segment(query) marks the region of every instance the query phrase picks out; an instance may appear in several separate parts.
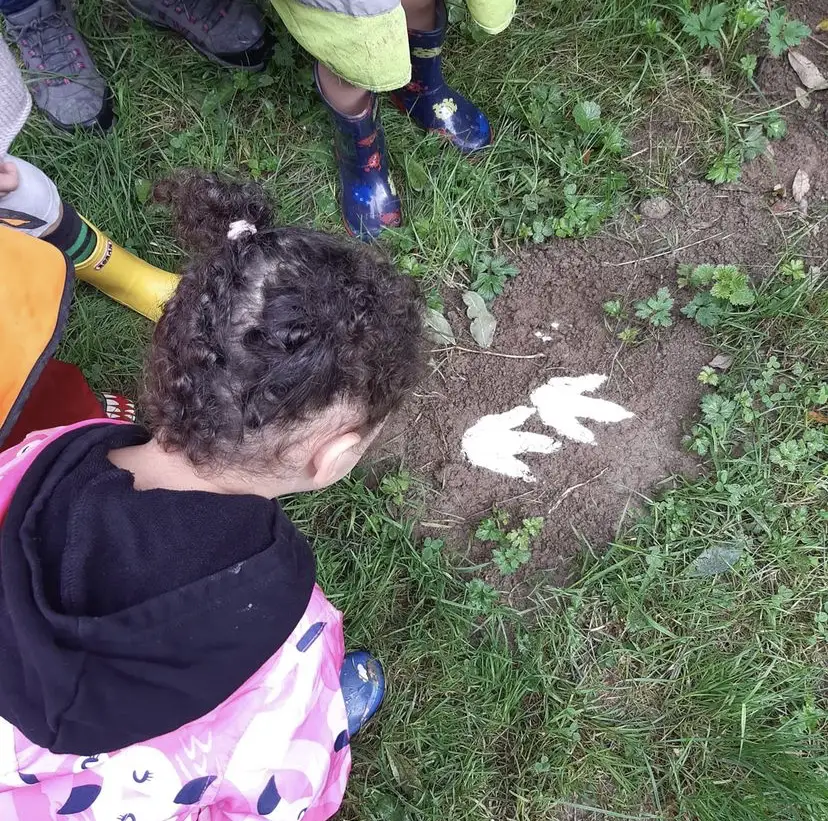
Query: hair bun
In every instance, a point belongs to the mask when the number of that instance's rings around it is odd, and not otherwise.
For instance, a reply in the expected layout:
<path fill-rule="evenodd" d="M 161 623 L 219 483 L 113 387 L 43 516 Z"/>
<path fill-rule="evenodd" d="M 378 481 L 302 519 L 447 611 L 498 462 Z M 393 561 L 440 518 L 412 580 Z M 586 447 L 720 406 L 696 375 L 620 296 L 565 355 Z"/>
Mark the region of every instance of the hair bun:
<path fill-rule="evenodd" d="M 231 240 L 236 240 L 248 234 L 252 235 L 257 233 L 257 227 L 253 224 L 243 219 L 239 220 L 236 220 L 230 223 L 227 233 L 227 238 Z"/>

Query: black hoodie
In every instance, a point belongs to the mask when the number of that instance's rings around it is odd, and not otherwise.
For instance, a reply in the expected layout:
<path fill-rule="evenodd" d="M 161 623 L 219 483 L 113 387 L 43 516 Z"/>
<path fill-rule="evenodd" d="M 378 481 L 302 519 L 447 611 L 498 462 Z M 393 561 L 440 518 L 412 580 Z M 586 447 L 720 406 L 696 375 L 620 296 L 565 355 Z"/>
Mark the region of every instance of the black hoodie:
<path fill-rule="evenodd" d="M 38 455 L 17 488 L 0 531 L 0 714 L 34 743 L 57 753 L 95 755 L 154 738 L 207 714 L 243 684 L 277 650 L 293 630 L 308 604 L 315 579 L 314 558 L 307 542 L 276 503 L 257 497 L 159 490 L 135 491 L 131 474 L 113 466 L 105 456 L 110 449 L 147 442 L 147 433 L 140 427 L 103 424 L 78 429 L 59 438 Z"/>

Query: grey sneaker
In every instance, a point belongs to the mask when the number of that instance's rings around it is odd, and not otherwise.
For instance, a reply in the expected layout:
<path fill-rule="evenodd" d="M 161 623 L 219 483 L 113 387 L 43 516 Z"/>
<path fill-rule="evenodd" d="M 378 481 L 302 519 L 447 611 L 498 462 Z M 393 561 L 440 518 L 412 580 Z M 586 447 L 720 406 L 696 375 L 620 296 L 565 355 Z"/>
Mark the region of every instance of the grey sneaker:
<path fill-rule="evenodd" d="M 260 9 L 251 0 L 126 0 L 127 7 L 137 16 L 157 26 L 172 29 L 178 32 L 194 47 L 210 59 L 224 66 L 251 71 L 258 71 L 264 68 L 273 50 L 273 38 L 267 29 Z"/>
<path fill-rule="evenodd" d="M 113 114 L 109 91 L 77 29 L 73 14 L 68 5 L 57 0 L 38 0 L 20 11 L 5 14 L 7 36 L 18 46 L 26 71 L 37 80 L 30 88 L 34 100 L 54 124 L 67 130 L 75 127 L 108 129 L 112 124 Z"/>

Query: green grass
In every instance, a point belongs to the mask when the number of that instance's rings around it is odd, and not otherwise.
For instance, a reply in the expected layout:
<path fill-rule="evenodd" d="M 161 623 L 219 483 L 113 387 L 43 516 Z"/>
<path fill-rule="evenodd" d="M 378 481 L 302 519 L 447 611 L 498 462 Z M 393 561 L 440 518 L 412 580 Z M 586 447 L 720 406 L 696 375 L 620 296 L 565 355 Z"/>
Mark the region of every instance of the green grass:
<path fill-rule="evenodd" d="M 453 24 L 445 54 L 447 77 L 490 114 L 497 135 L 493 149 L 472 164 L 432 136 L 424 135 L 387 103 L 383 111 L 393 171 L 403 192 L 406 227 L 384 241 L 405 269 L 422 280 L 437 306 L 442 286 L 477 280 L 490 266 L 491 254 L 552 236 L 589 234 L 622 204 L 649 190 L 662 190 L 677 167 L 704 169 L 726 150 L 736 151 L 751 120 L 735 102 L 735 89 L 748 87 L 734 67 L 749 41 L 740 35 L 722 49 L 714 81 L 700 75 L 695 41 L 682 30 L 685 0 L 522 0 L 514 26 L 497 38 L 485 38 L 466 20 L 461 4 L 450 7 Z M 279 48 L 266 74 L 252 76 L 215 67 L 177 38 L 132 19 L 119 4 L 88 0 L 79 5 L 80 24 L 116 97 L 117 127 L 103 138 L 59 133 L 35 115 L 14 147 L 53 176 L 66 199 L 120 242 L 159 266 L 175 269 L 181 256 L 169 238 L 166 216 L 147 202 L 152 182 L 186 165 L 260 178 L 276 198 L 281 221 L 341 231 L 336 202 L 336 176 L 327 117 L 312 89 L 310 62 L 278 24 Z M 100 303 L 87 309 L 105 324 L 112 344 L 135 374 L 145 334 L 115 306 Z M 90 326 L 77 320 L 63 353 L 86 368 L 97 372 Z M 676 147 L 673 127 L 654 139 L 651 159 L 639 155 L 651 119 L 682 122 L 683 145 Z M 86 287 L 79 287 L 78 303 L 95 301 Z M 729 20 L 742 5 L 732 0 Z"/>
<path fill-rule="evenodd" d="M 692 443 L 707 454 L 708 476 L 679 486 L 649 504 L 641 521 L 603 555 L 584 555 L 580 578 L 568 589 L 540 590 L 522 614 L 492 601 L 472 574 L 452 568 L 433 541 L 417 546 L 393 483 L 374 492 L 357 479 L 342 483 L 322 495 L 293 500 L 289 511 L 316 542 L 323 587 L 346 615 L 349 645 L 372 647 L 387 664 L 391 687 L 382 715 L 354 745 L 355 765 L 344 817 L 379 821 L 517 819 L 521 821 L 581 817 L 660 819 L 817 821 L 828 814 L 828 755 L 825 668 L 828 633 L 828 580 L 825 550 L 828 540 L 828 427 L 808 413 L 828 405 L 828 295 L 824 276 L 794 282 L 780 273 L 759 287 L 755 304 L 729 316 L 717 332 L 715 343 L 735 357 L 732 367 L 703 405 Z M 710 547 L 735 549 L 740 556 L 730 570 L 704 577 L 693 576 L 694 560 Z"/>

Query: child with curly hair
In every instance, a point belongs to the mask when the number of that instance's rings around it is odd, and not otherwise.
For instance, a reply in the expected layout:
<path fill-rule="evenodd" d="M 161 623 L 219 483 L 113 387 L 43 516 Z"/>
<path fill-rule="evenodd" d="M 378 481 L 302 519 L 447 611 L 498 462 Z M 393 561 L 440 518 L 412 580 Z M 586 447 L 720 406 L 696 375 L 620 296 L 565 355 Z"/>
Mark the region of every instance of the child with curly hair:
<path fill-rule="evenodd" d="M 339 480 L 353 468 L 385 420 L 417 382 L 422 370 L 422 299 L 413 280 L 400 275 L 375 250 L 314 231 L 273 227 L 271 211 L 260 189 L 190 172 L 158 186 L 157 197 L 173 208 L 182 243 L 195 252 L 156 327 L 147 362 L 143 403 L 146 427 L 96 420 L 36 433 L 0 456 L 0 818 L 17 821 L 82 817 L 90 821 L 172 819 L 324 821 L 339 809 L 350 766 L 349 740 L 380 705 L 384 687 L 381 665 L 364 651 L 345 655 L 341 617 L 316 585 L 312 549 L 276 501 L 283 494 L 316 490 Z"/>

